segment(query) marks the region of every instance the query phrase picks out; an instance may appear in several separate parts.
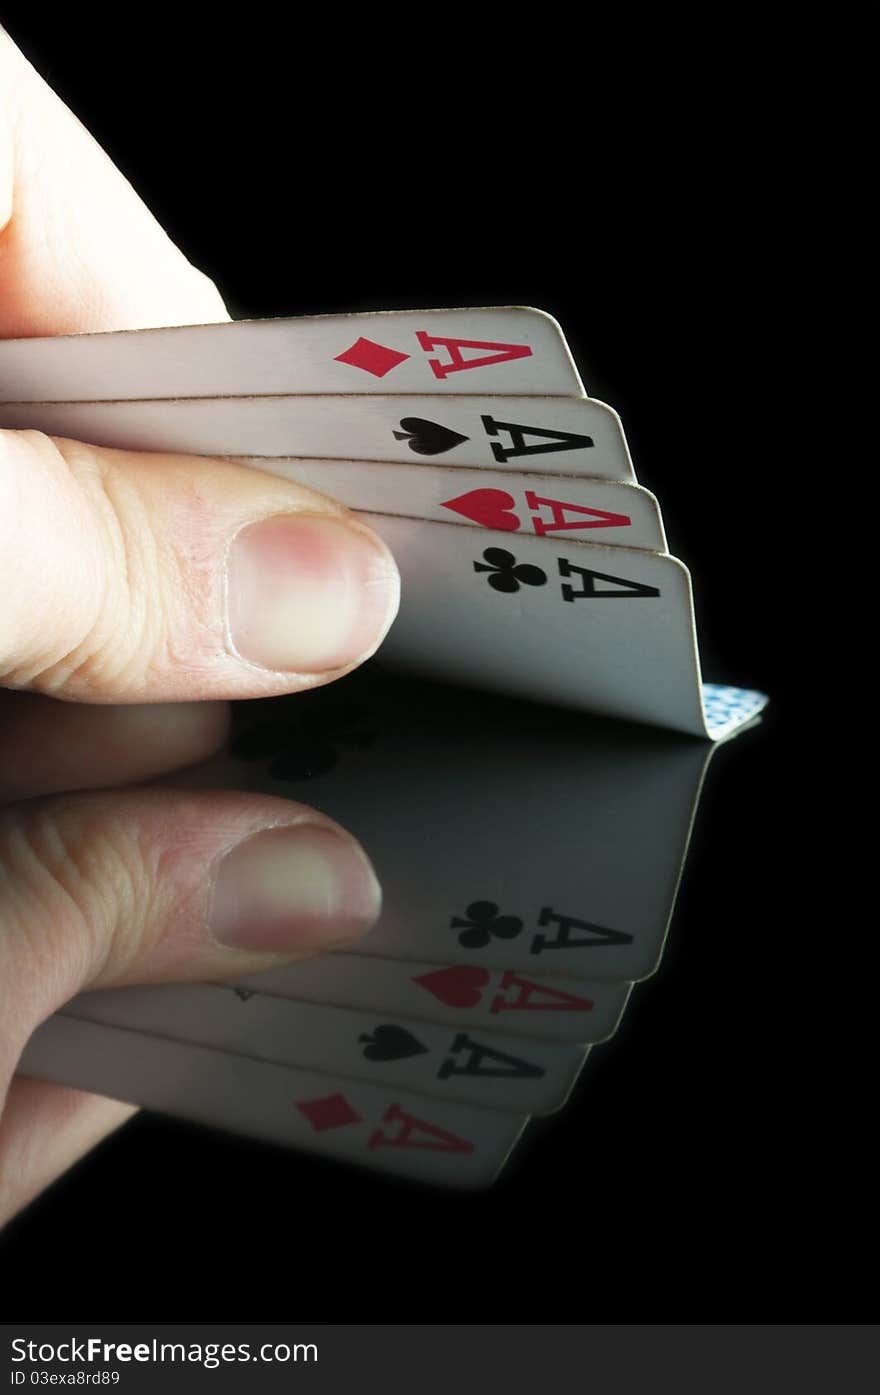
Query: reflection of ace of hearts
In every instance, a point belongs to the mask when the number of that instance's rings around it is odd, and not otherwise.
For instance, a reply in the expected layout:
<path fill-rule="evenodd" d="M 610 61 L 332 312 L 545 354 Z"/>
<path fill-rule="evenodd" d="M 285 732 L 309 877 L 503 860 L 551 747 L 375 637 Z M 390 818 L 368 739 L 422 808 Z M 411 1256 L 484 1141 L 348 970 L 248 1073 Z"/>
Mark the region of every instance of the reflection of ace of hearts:
<path fill-rule="evenodd" d="M 442 969 L 434 970 L 420 976 L 416 981 L 427 991 L 447 1006 L 466 1008 L 475 1006 L 480 1002 L 483 990 L 491 980 L 491 972 L 486 968 L 475 965 L 455 965 Z"/>
<path fill-rule="evenodd" d="M 628 985 L 587 981 L 487 967 L 479 963 L 455 964 L 440 968 L 426 964 L 336 953 L 272 970 L 245 980 L 249 996 L 261 991 L 301 1001 L 332 1003 L 415 1019 L 446 1022 L 456 1027 L 479 1025 L 482 1030 L 542 1039 L 588 1043 L 607 1039 L 615 1029 L 628 995 Z"/>

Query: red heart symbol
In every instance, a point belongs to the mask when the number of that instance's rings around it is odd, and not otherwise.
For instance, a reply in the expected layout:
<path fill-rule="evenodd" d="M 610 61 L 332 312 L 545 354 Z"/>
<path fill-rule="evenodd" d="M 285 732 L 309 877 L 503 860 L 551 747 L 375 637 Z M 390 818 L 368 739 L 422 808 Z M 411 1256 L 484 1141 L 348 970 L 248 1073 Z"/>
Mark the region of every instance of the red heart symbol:
<path fill-rule="evenodd" d="M 512 512 L 516 501 L 512 495 L 502 490 L 489 488 L 478 488 L 448 501 L 441 501 L 443 506 L 452 509 L 484 526 L 499 530 L 514 531 L 520 529 L 520 521 L 516 514 Z"/>
<path fill-rule="evenodd" d="M 468 1008 L 477 1005 L 481 998 L 481 990 L 489 983 L 491 975 L 489 970 L 475 965 L 455 966 L 414 977 L 413 981 L 434 995 L 438 1000 L 452 1007 Z"/>

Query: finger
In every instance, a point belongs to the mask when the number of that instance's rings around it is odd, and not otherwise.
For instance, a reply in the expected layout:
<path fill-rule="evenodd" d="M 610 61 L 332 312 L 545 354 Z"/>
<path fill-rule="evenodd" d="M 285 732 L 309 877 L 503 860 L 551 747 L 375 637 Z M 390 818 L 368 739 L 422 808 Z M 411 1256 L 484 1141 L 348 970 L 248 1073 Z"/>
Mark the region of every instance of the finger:
<path fill-rule="evenodd" d="M 360 845 L 334 822 L 308 807 L 281 799 L 247 793 L 143 789 L 57 796 L 24 802 L 0 812 L 0 1082 L 8 1079 L 22 1046 L 37 1024 L 83 988 L 135 982 L 200 981 L 239 975 L 357 939 L 377 920 L 381 897 L 378 882 Z"/>
<path fill-rule="evenodd" d="M 47 86 L 7 35 L 0 29 L 0 337 L 30 336 L 221 321 L 229 317 L 214 283 L 186 261 L 128 183 L 80 123 Z"/>
<path fill-rule="evenodd" d="M 376 650 L 397 613 L 400 580 L 391 553 L 381 539 L 341 505 L 300 485 L 223 460 L 102 449 L 29 431 L 1 431 L 0 448 L 0 683 L 82 702 L 119 703 L 269 696 L 328 682 L 355 667 Z"/>
<path fill-rule="evenodd" d="M 37 1080 L 21 1077 L 11 1082 L 0 1121 L 0 1226 L 25 1206 L 82 1156 L 137 1112 L 135 1107 L 95 1095 Z"/>
<path fill-rule="evenodd" d="M 61 702 L 36 694 L 0 691 L 0 803 L 52 793 L 123 785 L 151 779 L 205 759 L 223 745 L 229 732 L 229 707 L 219 702 L 116 706 L 95 706 Z"/>

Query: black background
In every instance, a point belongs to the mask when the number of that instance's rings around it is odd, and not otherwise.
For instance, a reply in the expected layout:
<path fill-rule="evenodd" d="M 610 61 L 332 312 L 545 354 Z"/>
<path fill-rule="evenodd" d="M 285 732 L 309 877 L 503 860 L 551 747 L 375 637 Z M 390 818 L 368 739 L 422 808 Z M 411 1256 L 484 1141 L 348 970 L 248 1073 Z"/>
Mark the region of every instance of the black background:
<path fill-rule="evenodd" d="M 124 21 L 54 17 L 43 33 L 7 8 L 7 28 L 122 168 L 193 261 L 217 279 L 234 316 L 519 303 L 544 307 L 561 320 L 589 391 L 621 412 L 640 481 L 660 495 L 671 549 L 692 567 L 705 676 L 768 690 L 773 700 L 763 726 L 719 753 L 710 772 L 666 955 L 657 976 L 637 989 L 617 1037 L 594 1052 L 574 1103 L 525 1147 L 489 1194 L 464 1198 L 419 1190 L 232 1137 L 142 1115 L 9 1226 L 0 1246 L 10 1317 L 282 1320 L 525 1321 L 856 1318 L 863 1315 L 860 1279 L 842 1258 L 862 1201 L 846 1095 L 857 1065 L 832 1065 L 826 1040 L 849 997 L 845 979 L 815 979 L 815 925 L 803 882 L 798 809 L 806 786 L 792 734 L 807 706 L 799 641 L 803 569 L 790 548 L 806 531 L 793 501 L 788 322 L 794 230 L 787 215 L 787 152 L 797 133 L 798 108 L 786 104 L 784 45 L 737 43 L 726 17 L 693 10 L 653 32 L 638 9 L 618 34 L 598 30 L 590 12 L 576 33 L 561 13 L 499 20 L 503 33 L 476 40 L 465 14 L 427 11 L 396 26 L 376 15 L 281 23 L 256 10 L 237 12 L 231 27 L 189 36 L 149 8 Z"/>

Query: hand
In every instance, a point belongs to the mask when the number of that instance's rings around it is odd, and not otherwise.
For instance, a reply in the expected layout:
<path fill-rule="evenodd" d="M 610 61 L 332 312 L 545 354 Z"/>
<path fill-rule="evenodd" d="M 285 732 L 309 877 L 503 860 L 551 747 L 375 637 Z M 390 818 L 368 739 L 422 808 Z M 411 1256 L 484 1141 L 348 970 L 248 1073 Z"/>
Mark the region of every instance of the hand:
<path fill-rule="evenodd" d="M 40 1022 L 84 987 L 233 976 L 352 940 L 375 922 L 381 894 L 366 855 L 345 831 L 307 806 L 260 795 L 147 788 L 141 782 L 209 755 L 226 737 L 227 699 L 272 696 L 327 683 L 351 670 L 376 650 L 397 612 L 400 580 L 387 547 L 345 508 L 315 492 L 227 461 L 102 449 L 29 431 L 0 433 L 0 791 L 0 857 L 0 1109 L 0 1219 L 13 1213 L 132 1111 L 126 1105 L 12 1075 L 24 1042 Z M 219 321 L 228 318 L 216 287 L 176 249 L 117 170 L 0 30 L 0 336 L 13 337 Z"/>

